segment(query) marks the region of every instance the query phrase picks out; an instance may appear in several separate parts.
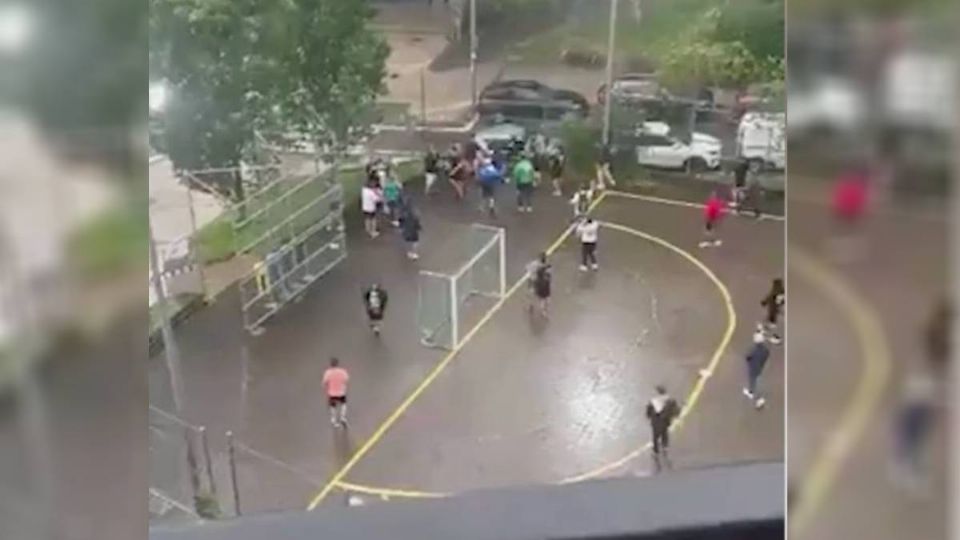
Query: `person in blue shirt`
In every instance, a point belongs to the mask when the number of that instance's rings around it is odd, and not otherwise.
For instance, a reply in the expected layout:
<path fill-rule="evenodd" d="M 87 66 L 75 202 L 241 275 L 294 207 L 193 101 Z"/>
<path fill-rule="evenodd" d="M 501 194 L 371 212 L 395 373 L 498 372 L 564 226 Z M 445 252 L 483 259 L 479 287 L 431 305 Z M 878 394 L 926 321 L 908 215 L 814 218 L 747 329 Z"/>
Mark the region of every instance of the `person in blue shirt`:
<path fill-rule="evenodd" d="M 495 199 L 496 191 L 496 187 L 504 181 L 504 173 L 505 167 L 499 167 L 491 160 L 485 160 L 479 169 L 477 175 L 482 194 L 484 201 L 484 206 L 492 218 L 496 215 Z"/>

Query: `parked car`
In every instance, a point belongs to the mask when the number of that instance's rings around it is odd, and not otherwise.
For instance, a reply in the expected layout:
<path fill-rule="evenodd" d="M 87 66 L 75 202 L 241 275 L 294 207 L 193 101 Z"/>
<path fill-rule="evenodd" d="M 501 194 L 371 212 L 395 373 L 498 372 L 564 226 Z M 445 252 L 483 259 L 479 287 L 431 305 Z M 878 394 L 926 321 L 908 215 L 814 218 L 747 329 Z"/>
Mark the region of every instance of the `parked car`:
<path fill-rule="evenodd" d="M 786 113 L 770 113 L 748 112 L 742 118 L 738 127 L 736 145 L 738 157 L 745 158 L 752 173 L 758 173 L 764 170 L 784 170 L 786 155 L 785 146 Z"/>
<path fill-rule="evenodd" d="M 669 126 L 662 122 L 645 122 L 637 131 L 635 140 L 637 161 L 640 165 L 668 169 L 684 169 L 695 172 L 717 169 L 720 165 L 722 143 L 718 138 L 704 133 L 694 132 L 689 144 L 672 135 Z"/>
<path fill-rule="evenodd" d="M 585 118 L 589 112 L 589 106 L 585 98 L 576 92 L 554 89 L 536 81 L 501 81 L 486 87 L 480 95 L 477 111 L 481 118 L 492 118 L 499 122 L 508 121 L 522 125 L 528 129 L 536 131 L 548 129 L 552 126 L 558 126 L 566 120 Z"/>
<path fill-rule="evenodd" d="M 574 91 L 555 88 L 535 80 L 522 79 L 516 80 L 497 81 L 484 88 L 479 97 L 481 103 L 485 102 L 508 101 L 565 102 L 581 110 L 586 115 L 589 111 L 589 103 L 584 96 Z"/>
<path fill-rule="evenodd" d="M 629 73 L 617 77 L 611 84 L 612 89 L 610 93 L 615 102 L 630 102 L 671 99 L 671 95 L 659 82 L 656 75 L 652 73 Z M 605 82 L 597 90 L 597 101 L 600 105 L 604 105 L 608 93 Z"/>
<path fill-rule="evenodd" d="M 526 141 L 527 135 L 527 130 L 521 125 L 510 122 L 503 122 L 490 125 L 475 132 L 474 138 L 476 142 L 492 151 L 508 151 L 511 145 L 515 141 Z"/>

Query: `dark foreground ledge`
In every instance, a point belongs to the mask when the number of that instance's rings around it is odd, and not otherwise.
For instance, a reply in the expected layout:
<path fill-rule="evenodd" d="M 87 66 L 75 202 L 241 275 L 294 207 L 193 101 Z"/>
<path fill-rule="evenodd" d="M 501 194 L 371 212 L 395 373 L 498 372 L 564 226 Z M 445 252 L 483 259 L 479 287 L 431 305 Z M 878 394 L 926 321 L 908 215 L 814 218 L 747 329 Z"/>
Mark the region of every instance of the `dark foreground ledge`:
<path fill-rule="evenodd" d="M 618 539 L 781 540 L 784 536 L 784 468 L 782 463 L 754 463 L 748 464 L 677 471 L 650 478 L 622 478 L 598 480 L 562 486 L 542 486 L 478 491 L 445 499 L 377 503 L 360 507 L 326 506 L 313 511 L 264 514 L 182 527 L 154 527 L 150 532 L 151 540 L 302 540 L 306 539 L 411 540 L 455 539 L 475 540 L 564 539 Z"/>

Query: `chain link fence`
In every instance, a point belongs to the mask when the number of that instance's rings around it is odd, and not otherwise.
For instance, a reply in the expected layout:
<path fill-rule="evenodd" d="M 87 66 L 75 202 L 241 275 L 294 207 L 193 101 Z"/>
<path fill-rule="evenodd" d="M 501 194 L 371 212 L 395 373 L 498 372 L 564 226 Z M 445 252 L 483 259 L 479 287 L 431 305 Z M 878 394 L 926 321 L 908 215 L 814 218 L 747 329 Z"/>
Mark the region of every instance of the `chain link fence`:
<path fill-rule="evenodd" d="M 149 429 L 148 436 L 150 467 L 150 484 L 149 493 L 151 520 L 156 520 L 210 517 L 219 514 L 217 501 L 218 491 L 205 427 L 191 424 L 151 404 L 149 408 Z"/>

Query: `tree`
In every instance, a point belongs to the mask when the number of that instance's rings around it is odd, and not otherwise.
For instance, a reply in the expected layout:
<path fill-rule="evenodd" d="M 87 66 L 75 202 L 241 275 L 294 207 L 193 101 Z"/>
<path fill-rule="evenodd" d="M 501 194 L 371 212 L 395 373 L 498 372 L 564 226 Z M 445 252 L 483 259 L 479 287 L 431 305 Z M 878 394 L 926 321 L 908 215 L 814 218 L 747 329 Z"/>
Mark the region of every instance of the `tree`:
<path fill-rule="evenodd" d="M 119 174 L 116 178 L 133 179 L 141 173 L 146 157 L 135 136 L 135 129 L 142 126 L 143 112 L 146 107 L 142 85 L 147 73 L 142 57 L 142 45 L 146 39 L 146 4 L 126 0 L 91 0 L 86 2 L 25 2 L 25 7 L 33 21 L 33 35 L 15 60 L 0 57 L 0 67 L 9 79 L 3 86 L 5 97 L 25 109 L 38 124 L 57 149 L 73 157 L 92 160 Z"/>
<path fill-rule="evenodd" d="M 322 147 L 344 148 L 364 132 L 365 109 L 371 106 L 382 85 L 387 48 L 365 25 L 373 13 L 364 0 L 285 0 L 271 3 L 258 0 L 151 0 L 151 72 L 154 80 L 163 80 L 172 89 L 162 120 L 164 145 L 176 169 L 238 167 L 244 156 L 256 146 L 257 135 L 285 135 L 293 131 Z M 235 175 L 234 196 L 242 200 L 242 184 Z"/>
<path fill-rule="evenodd" d="M 377 95 L 384 91 L 385 63 L 390 49 L 380 37 L 366 28 L 374 12 L 365 1 L 321 0 L 292 0 L 293 11 L 297 15 L 284 30 L 289 40 L 281 62 L 281 72 L 290 75 L 280 81 L 282 100 L 278 102 L 283 115 L 291 120 L 297 131 L 319 149 L 338 157 L 350 144 L 368 133 L 368 123 Z"/>

